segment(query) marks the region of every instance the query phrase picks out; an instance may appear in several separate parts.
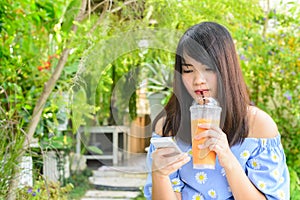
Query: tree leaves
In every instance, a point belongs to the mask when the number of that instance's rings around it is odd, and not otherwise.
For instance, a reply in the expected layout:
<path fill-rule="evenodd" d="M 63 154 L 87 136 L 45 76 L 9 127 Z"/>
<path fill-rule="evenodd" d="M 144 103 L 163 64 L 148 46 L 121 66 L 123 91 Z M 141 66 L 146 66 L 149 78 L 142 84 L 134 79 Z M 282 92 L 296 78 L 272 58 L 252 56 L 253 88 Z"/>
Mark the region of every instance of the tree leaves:
<path fill-rule="evenodd" d="M 74 19 L 77 15 L 79 13 L 82 1 L 80 0 L 72 0 L 67 8 L 63 18 L 63 22 L 61 28 L 63 32 L 68 33 L 69 33 L 73 24 L 74 20 Z"/>
<path fill-rule="evenodd" d="M 72 123 L 72 127 L 73 133 L 75 133 L 81 125 L 85 125 L 86 123 L 86 118 L 93 121 L 94 120 L 95 120 L 94 114 L 97 112 L 98 108 L 93 105 L 88 104 L 87 102 L 87 98 L 85 90 L 83 88 L 79 88 L 79 90 L 74 92 L 73 96 L 72 107 L 72 119 L 71 117 Z"/>

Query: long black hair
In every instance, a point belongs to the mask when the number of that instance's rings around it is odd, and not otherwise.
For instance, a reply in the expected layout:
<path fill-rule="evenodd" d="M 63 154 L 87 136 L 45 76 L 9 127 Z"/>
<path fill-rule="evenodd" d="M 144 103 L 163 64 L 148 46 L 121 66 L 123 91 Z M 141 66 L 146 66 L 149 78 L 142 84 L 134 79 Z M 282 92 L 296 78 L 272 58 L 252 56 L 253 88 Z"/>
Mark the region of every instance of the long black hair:
<path fill-rule="evenodd" d="M 217 99 L 222 107 L 222 111 L 220 127 L 227 135 L 228 141 L 231 146 L 242 141 L 248 134 L 249 126 L 248 128 L 247 107 L 250 103 L 246 85 L 242 73 L 235 48 L 233 40 L 228 30 L 223 26 L 214 22 L 202 22 L 191 27 L 186 31 L 179 41 L 176 52 L 175 63 L 173 89 L 173 93 L 169 101 L 162 112 L 158 114 L 156 118 L 153 122 L 153 132 L 159 119 L 164 117 L 164 123 L 162 133 L 163 136 L 175 136 L 189 144 L 191 141 L 190 114 L 189 109 L 193 100 L 186 89 L 182 81 L 182 64 L 184 61 L 184 54 L 213 69 L 218 77 Z"/>

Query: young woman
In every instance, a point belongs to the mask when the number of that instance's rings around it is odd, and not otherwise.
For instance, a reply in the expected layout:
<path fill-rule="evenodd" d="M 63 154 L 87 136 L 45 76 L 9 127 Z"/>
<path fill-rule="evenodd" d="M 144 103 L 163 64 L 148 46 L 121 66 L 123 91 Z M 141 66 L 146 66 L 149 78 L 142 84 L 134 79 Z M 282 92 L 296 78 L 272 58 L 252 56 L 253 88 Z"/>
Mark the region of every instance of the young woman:
<path fill-rule="evenodd" d="M 284 153 L 276 125 L 270 116 L 263 111 L 251 105 L 237 56 L 234 44 L 230 34 L 226 28 L 214 22 L 203 22 L 188 29 L 182 37 L 177 47 L 173 89 L 173 94 L 165 108 L 153 122 L 153 137 L 173 137 L 181 149 L 185 153 L 171 156 L 173 148 L 164 148 L 156 149 L 151 143 L 147 158 L 150 171 L 144 190 L 145 198 L 150 199 L 166 200 L 177 199 L 191 200 L 214 199 L 256 200 L 263 199 L 289 199 L 289 174 Z M 191 126 L 189 109 L 193 101 L 203 97 L 212 97 L 218 100 L 222 109 L 220 128 L 202 123 L 201 128 L 208 129 L 196 139 L 206 138 L 206 142 L 201 148 L 209 147 L 210 151 L 215 151 L 217 156 L 215 169 L 193 169 L 191 151 Z"/>

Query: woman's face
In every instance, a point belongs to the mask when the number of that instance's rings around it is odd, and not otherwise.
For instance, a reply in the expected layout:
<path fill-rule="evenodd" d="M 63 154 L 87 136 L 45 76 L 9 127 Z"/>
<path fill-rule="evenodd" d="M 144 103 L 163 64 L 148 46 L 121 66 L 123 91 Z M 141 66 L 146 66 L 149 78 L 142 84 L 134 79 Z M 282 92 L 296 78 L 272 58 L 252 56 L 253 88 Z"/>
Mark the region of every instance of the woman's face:
<path fill-rule="evenodd" d="M 182 79 L 185 86 L 189 94 L 197 101 L 201 100 L 203 96 L 206 97 L 212 97 L 216 98 L 217 96 L 217 76 L 216 71 L 201 63 L 188 56 L 185 56 L 185 63 L 182 64 Z"/>

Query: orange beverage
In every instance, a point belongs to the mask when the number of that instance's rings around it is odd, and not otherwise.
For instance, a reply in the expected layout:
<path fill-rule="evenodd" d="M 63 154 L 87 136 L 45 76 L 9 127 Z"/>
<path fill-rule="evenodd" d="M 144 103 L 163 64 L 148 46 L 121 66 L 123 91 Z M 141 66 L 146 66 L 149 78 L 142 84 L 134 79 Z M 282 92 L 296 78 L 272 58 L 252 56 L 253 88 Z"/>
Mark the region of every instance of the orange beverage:
<path fill-rule="evenodd" d="M 215 168 L 216 158 L 216 154 L 214 151 L 210 151 L 209 148 L 201 149 L 199 149 L 198 145 L 203 144 L 205 141 L 205 139 L 197 140 L 194 139 L 195 136 L 200 134 L 207 129 L 200 128 L 199 129 L 198 124 L 205 123 L 211 123 L 211 121 L 206 119 L 199 119 L 197 120 L 192 120 L 191 125 L 192 123 L 191 129 L 192 127 L 192 146 L 193 164 L 194 168 L 200 169 L 203 168 L 208 168 L 213 169 Z"/>
<path fill-rule="evenodd" d="M 216 157 L 216 153 L 208 148 L 202 149 L 199 148 L 199 145 L 204 143 L 206 139 L 205 138 L 198 140 L 194 140 L 195 136 L 200 134 L 206 130 L 207 129 L 200 128 L 199 129 L 198 124 L 213 124 L 217 126 L 219 126 L 220 121 L 220 117 L 222 108 L 217 105 L 209 104 L 205 104 L 201 105 L 197 104 L 195 104 L 190 107 L 191 117 L 191 129 L 192 145 L 193 167 L 193 168 L 198 169 L 208 168 L 209 169 L 215 169 Z"/>

